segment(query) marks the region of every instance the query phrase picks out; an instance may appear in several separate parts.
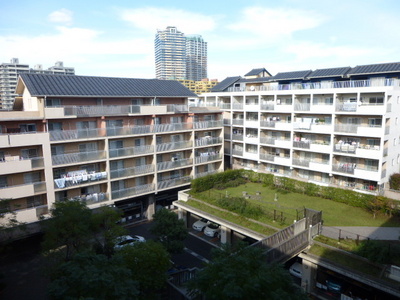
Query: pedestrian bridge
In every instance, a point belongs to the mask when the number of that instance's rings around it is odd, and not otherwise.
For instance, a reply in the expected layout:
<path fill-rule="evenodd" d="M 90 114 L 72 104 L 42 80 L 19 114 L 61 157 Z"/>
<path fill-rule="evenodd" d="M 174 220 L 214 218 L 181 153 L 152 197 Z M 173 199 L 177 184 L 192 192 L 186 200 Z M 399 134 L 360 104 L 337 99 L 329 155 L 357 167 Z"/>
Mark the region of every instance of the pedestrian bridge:
<path fill-rule="evenodd" d="M 310 246 L 313 238 L 320 233 L 322 228 L 321 221 L 322 216 L 321 212 L 308 209 L 305 209 L 304 214 L 305 217 L 299 220 L 287 227 L 281 230 L 274 228 L 277 232 L 269 236 L 264 235 L 239 225 L 213 215 L 188 205 L 187 201 L 191 198 L 187 191 L 178 192 L 179 200 L 173 203 L 178 209 L 179 218 L 184 220 L 189 229 L 194 221 L 192 215 L 207 219 L 221 225 L 221 233 L 220 242 L 224 244 L 232 242 L 232 238 L 236 232 L 244 236 L 249 237 L 257 241 L 250 246 L 255 247 L 259 247 L 265 250 L 266 258 L 268 262 L 283 262 L 298 254 Z"/>

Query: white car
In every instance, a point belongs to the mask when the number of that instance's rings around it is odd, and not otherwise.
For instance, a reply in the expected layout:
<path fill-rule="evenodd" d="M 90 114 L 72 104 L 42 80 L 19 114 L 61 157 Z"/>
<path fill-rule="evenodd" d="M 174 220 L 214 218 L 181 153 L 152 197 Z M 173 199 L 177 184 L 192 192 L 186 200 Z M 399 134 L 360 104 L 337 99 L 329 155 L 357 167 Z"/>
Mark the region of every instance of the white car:
<path fill-rule="evenodd" d="M 192 228 L 197 231 L 203 231 L 205 228 L 210 222 L 210 221 L 204 218 L 202 218 L 199 220 L 194 223 L 193 222 Z"/>
<path fill-rule="evenodd" d="M 289 271 L 289 273 L 295 277 L 300 278 L 301 280 L 302 276 L 302 264 L 298 262 L 295 262 L 294 264 L 290 266 Z"/>
<path fill-rule="evenodd" d="M 219 237 L 221 229 L 219 224 L 213 223 L 212 222 L 208 224 L 204 230 L 204 234 L 210 237 Z"/>
<path fill-rule="evenodd" d="M 146 241 L 144 237 L 136 235 L 133 236 L 129 235 L 125 235 L 117 238 L 116 241 L 114 248 L 115 249 L 120 249 L 124 247 L 129 245 L 133 245 L 136 243 L 140 242 L 144 242 Z"/>

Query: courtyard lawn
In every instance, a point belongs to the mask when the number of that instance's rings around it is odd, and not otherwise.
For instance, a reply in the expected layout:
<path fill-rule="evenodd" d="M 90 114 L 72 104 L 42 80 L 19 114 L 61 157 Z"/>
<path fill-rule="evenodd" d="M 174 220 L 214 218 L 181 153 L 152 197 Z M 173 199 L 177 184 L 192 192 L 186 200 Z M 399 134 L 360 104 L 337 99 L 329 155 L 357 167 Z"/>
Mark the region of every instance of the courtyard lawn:
<path fill-rule="evenodd" d="M 312 197 L 302 194 L 287 192 L 280 192 L 257 183 L 247 183 L 247 184 L 232 188 L 228 188 L 225 190 L 210 190 L 192 196 L 206 201 L 216 205 L 218 198 L 224 197 L 243 197 L 243 192 L 247 192 L 248 197 L 248 201 L 261 207 L 272 213 L 275 211 L 278 214 L 283 213 L 289 223 L 296 219 L 296 210 L 299 211 L 304 207 L 320 211 L 321 210 L 325 226 L 366 226 L 389 227 L 399 227 L 399 221 L 384 215 L 377 215 L 374 219 L 372 214 L 361 208 L 352 207 L 345 204 L 318 197 Z M 258 191 L 261 195 L 255 195 Z"/>

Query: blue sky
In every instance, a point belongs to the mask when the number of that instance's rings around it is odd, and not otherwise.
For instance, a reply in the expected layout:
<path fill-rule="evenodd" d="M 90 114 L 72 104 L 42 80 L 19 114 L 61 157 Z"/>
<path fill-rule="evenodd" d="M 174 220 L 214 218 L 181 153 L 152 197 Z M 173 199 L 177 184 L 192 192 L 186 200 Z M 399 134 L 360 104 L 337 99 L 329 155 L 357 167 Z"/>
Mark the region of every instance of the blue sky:
<path fill-rule="evenodd" d="M 0 62 L 8 62 L 14 57 L 31 66 L 42 64 L 44 68 L 52 67 L 56 61 L 63 61 L 65 66 L 74 67 L 77 75 L 155 78 L 154 39 L 157 29 L 164 29 L 168 26 L 174 26 L 186 34 L 200 34 L 208 44 L 208 78 L 221 80 L 228 76 L 243 75 L 254 68 L 264 67 L 273 75 L 279 72 L 325 68 L 400 61 L 400 1 L 394 0 L 280 0 L 253 1 L 249 0 L 155 1 L 120 0 L 116 1 L 93 0 L 46 0 L 0 1 Z"/>

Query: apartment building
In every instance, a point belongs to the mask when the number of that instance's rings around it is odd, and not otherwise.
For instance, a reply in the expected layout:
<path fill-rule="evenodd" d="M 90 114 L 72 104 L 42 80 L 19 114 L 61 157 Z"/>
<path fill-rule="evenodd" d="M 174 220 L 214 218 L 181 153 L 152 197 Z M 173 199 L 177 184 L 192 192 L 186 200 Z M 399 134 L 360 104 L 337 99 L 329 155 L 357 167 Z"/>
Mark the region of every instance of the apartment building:
<path fill-rule="evenodd" d="M 17 212 L 17 216 L 20 221 L 31 223 L 46 215 L 55 202 L 76 200 L 85 202 L 91 209 L 104 205 L 114 205 L 124 211 L 126 219 L 151 218 L 157 205 L 167 206 L 177 199 L 177 191 L 188 187 L 191 179 L 223 170 L 223 135 L 222 112 L 217 108 L 188 107 L 188 97 L 197 96 L 176 81 L 161 80 L 58 75 L 32 74 L 20 75 L 16 91 L 20 96 L 16 98 L 15 110 L 0 113 L 0 194 L 2 199 L 9 199 L 8 208 Z"/>
<path fill-rule="evenodd" d="M 203 79 L 199 81 L 189 80 L 178 80 L 178 81 L 189 89 L 196 94 L 200 94 L 208 92 L 210 92 L 212 88 L 218 84 L 219 83 L 217 79 L 213 79 L 203 78 Z"/>
<path fill-rule="evenodd" d="M 207 42 L 205 42 L 201 35 L 187 35 L 186 38 L 186 79 L 195 81 L 199 81 L 207 77 Z"/>
<path fill-rule="evenodd" d="M 400 63 L 385 63 L 372 65 L 287 72 L 281 72 L 272 77 L 264 68 L 252 70 L 243 77 L 239 76 L 228 77 L 216 86 L 211 91 L 200 96 L 199 106 L 218 106 L 224 111 L 224 144 L 227 166 L 234 168 L 248 168 L 260 172 L 272 173 L 278 176 L 286 176 L 323 185 L 352 189 L 360 192 L 374 194 L 383 193 L 392 174 L 399 172 L 400 160 L 400 128 L 399 124 L 400 112 Z"/>
<path fill-rule="evenodd" d="M 15 91 L 19 75 L 23 73 L 30 73 L 53 74 L 59 74 L 74 75 L 75 73 L 74 68 L 68 67 L 64 67 L 63 62 L 59 61 L 55 63 L 55 65 L 45 70 L 41 64 L 35 65 L 33 69 L 27 64 L 20 64 L 18 58 L 12 58 L 10 63 L 4 63 L 0 64 L 0 110 L 12 110 L 15 98 L 17 95 Z"/>

